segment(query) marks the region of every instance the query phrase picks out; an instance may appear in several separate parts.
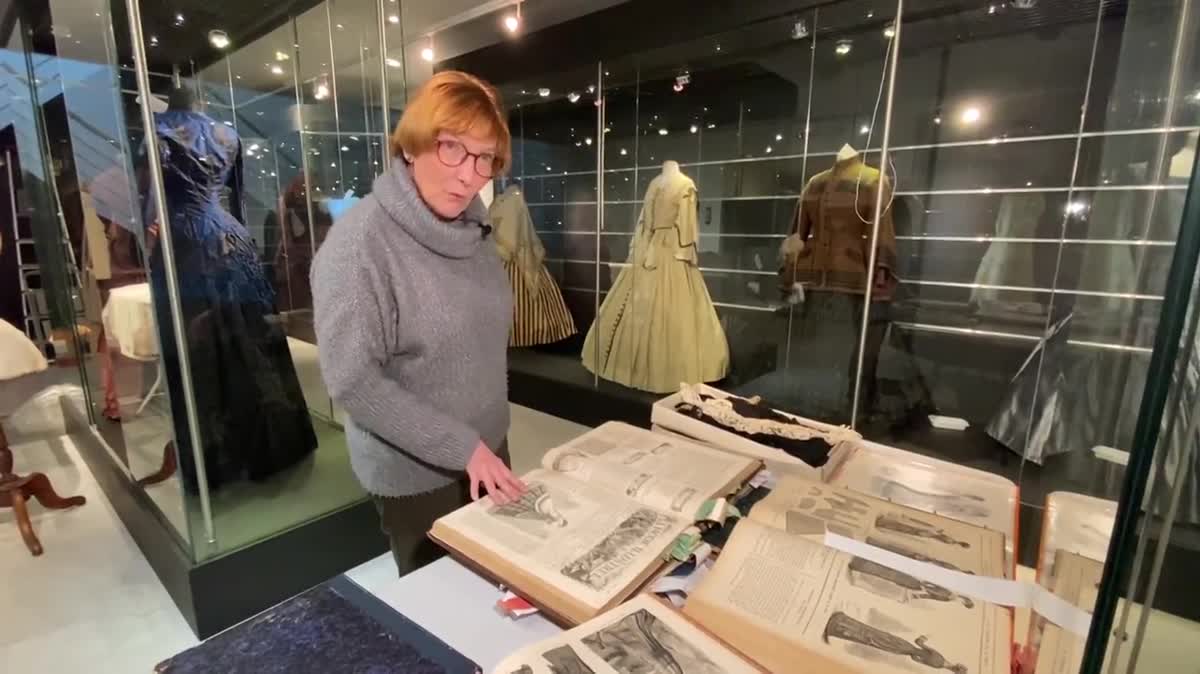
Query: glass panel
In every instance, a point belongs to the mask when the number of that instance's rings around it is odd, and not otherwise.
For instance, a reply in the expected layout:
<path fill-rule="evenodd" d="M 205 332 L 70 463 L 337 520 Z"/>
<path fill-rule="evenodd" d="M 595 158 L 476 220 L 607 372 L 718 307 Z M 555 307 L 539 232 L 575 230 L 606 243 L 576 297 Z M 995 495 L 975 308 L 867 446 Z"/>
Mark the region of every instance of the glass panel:
<path fill-rule="evenodd" d="M 599 239 L 597 204 L 597 153 L 599 148 L 596 70 L 594 65 L 503 86 L 501 95 L 509 110 L 509 124 L 513 139 L 513 164 L 508 175 L 496 181 L 492 216 L 500 219 L 498 236 L 510 237 L 535 250 L 539 240 L 545 254 L 539 269 L 535 257 L 516 255 L 506 261 L 518 306 L 511 337 L 510 364 L 515 371 L 526 367 L 577 385 L 592 386 L 593 379 L 580 362 L 583 338 L 595 315 L 597 278 L 604 276 L 608 266 L 595 263 Z M 522 208 L 528 208 L 530 232 L 509 231 L 503 223 L 521 219 Z M 535 260 L 522 266 L 520 260 Z"/>
<path fill-rule="evenodd" d="M 135 89 L 121 92 L 124 76 L 118 65 L 117 31 L 128 37 L 128 26 L 121 17 L 111 17 L 108 3 L 50 1 L 50 10 L 54 17 L 57 57 L 52 64 L 62 88 L 49 129 L 59 148 L 60 181 L 67 185 L 64 211 L 69 228 L 80 230 L 79 269 L 84 309 L 82 320 L 95 336 L 96 355 L 87 360 L 94 423 L 114 457 L 123 464 L 129 476 L 147 486 L 147 494 L 178 536 L 190 541 L 188 510 L 200 510 L 194 494 L 186 498 L 179 481 L 164 479 L 177 463 L 173 448 L 174 430 L 156 324 L 155 300 L 167 301 L 153 295 L 146 265 L 156 237 L 145 234 L 142 189 L 136 168 L 145 176 L 140 115 L 126 118 L 126 96 L 136 98 Z M 153 78 L 156 83 L 170 82 L 166 76 Z M 165 98 L 154 100 L 156 106 L 165 107 Z M 168 325 L 165 334 L 174 339 Z M 69 20 L 84 15 L 88 20 Z"/>
<path fill-rule="evenodd" d="M 217 540 L 198 552 L 202 558 L 227 552 L 359 501 L 365 495 L 351 471 L 339 418 L 320 376 L 312 319 L 311 263 L 337 215 L 370 191 L 372 181 L 386 166 L 386 134 L 378 8 L 372 0 L 349 0 L 319 5 L 248 42 L 235 39 L 221 52 L 172 53 L 163 61 L 186 72 L 198 63 L 198 75 L 181 79 L 185 89 L 198 92 L 199 108 L 169 110 L 159 116 L 158 135 L 184 324 L 188 326 L 188 358 Z M 182 456 L 178 479 L 186 490 L 194 490 L 198 479 L 193 462 Z M 186 170 L 198 161 L 217 168 L 197 177 Z"/>

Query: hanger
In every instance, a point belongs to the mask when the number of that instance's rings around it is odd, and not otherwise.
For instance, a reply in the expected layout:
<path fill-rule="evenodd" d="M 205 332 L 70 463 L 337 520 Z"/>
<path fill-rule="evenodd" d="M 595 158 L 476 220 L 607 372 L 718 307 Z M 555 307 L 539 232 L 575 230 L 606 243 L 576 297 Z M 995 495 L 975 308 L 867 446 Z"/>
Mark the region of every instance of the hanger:
<path fill-rule="evenodd" d="M 835 159 L 839 162 L 847 161 L 859 157 L 859 152 L 849 144 L 844 144 L 837 154 Z"/>
<path fill-rule="evenodd" d="M 680 172 L 680 167 L 677 161 L 673 160 L 666 160 L 662 166 L 662 173 L 665 175 L 672 175 Z"/>

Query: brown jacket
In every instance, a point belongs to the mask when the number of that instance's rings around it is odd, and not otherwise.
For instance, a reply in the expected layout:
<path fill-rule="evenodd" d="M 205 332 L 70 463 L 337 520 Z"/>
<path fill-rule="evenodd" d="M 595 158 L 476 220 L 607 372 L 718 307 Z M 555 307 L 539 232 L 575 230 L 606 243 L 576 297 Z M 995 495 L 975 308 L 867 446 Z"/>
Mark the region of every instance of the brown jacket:
<path fill-rule="evenodd" d="M 828 290 L 861 294 L 865 292 L 876 195 L 882 188 L 884 210 L 879 223 L 876 264 L 876 299 L 890 298 L 895 286 L 896 244 L 891 205 L 891 189 L 885 177 L 856 158 L 836 163 L 832 168 L 813 177 L 806 186 L 799 201 L 789 237 L 785 241 L 781 250 L 782 263 L 779 276 L 782 290 L 788 293 L 795 283 L 800 283 L 807 290 Z"/>

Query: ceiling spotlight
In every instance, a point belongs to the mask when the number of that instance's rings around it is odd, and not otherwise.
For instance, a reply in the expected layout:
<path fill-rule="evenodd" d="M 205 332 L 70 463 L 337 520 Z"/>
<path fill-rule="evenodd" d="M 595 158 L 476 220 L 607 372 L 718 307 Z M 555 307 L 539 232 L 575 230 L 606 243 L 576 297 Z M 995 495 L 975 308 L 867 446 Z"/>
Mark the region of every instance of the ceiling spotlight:
<path fill-rule="evenodd" d="M 384 60 L 387 66 L 395 68 L 399 68 L 403 65 L 398 59 L 392 58 L 388 58 Z"/>
<path fill-rule="evenodd" d="M 270 70 L 272 74 L 279 75 L 284 75 L 284 70 L 279 64 L 275 64 L 270 66 Z"/>
<path fill-rule="evenodd" d="M 157 37 L 152 35 L 149 39 L 149 43 L 151 47 L 157 47 L 159 43 L 159 41 Z"/>
<path fill-rule="evenodd" d="M 665 136 L 669 133 L 668 129 L 664 128 L 659 128 L 657 133 L 661 136 Z"/>
<path fill-rule="evenodd" d="M 694 124 L 689 127 L 689 132 L 693 134 L 697 133 L 699 129 L 697 125 Z"/>
<path fill-rule="evenodd" d="M 315 86 L 313 95 L 316 100 L 326 100 L 330 95 L 330 89 L 328 84 L 324 82 L 318 82 Z"/>
<path fill-rule="evenodd" d="M 209 30 L 208 38 L 211 45 L 216 48 L 222 50 L 227 48 L 230 44 L 230 40 L 228 34 L 224 31 L 219 29 Z"/>
<path fill-rule="evenodd" d="M 791 35 L 792 39 L 799 40 L 805 38 L 809 35 L 809 29 L 806 22 L 802 19 L 795 22 L 792 28 Z"/>
<path fill-rule="evenodd" d="M 394 14 L 387 17 L 388 22 L 392 24 L 400 24 L 400 17 Z"/>
<path fill-rule="evenodd" d="M 621 148 L 619 153 L 621 156 L 625 156 L 628 154 L 627 149 L 623 148 Z"/>
<path fill-rule="evenodd" d="M 539 97 L 546 98 L 550 96 L 551 92 L 552 91 L 548 88 L 543 87 L 538 89 L 538 93 Z"/>
<path fill-rule="evenodd" d="M 591 137 L 585 137 L 584 141 L 586 145 L 590 146 L 594 143 Z"/>
<path fill-rule="evenodd" d="M 1068 203 L 1066 207 L 1066 212 L 1071 215 L 1078 215 L 1082 213 L 1087 209 L 1087 205 L 1081 201 L 1074 201 Z"/>
<path fill-rule="evenodd" d="M 344 145 L 340 148 L 342 152 L 347 152 L 351 149 L 347 146 Z"/>
<path fill-rule="evenodd" d="M 862 125 L 859 130 L 860 135 L 866 135 L 871 131 L 870 126 L 866 125 Z"/>
<path fill-rule="evenodd" d="M 587 92 L 590 94 L 594 94 L 596 90 L 596 89 L 595 85 L 589 85 L 587 88 Z"/>
<path fill-rule="evenodd" d="M 673 90 L 676 92 L 681 92 L 690 82 L 690 74 L 686 72 L 677 76 L 673 85 Z"/>
<path fill-rule="evenodd" d="M 260 149 L 260 145 L 256 143 L 252 143 L 248 148 L 249 153 L 250 152 L 254 152 L 259 150 Z"/>
<path fill-rule="evenodd" d="M 434 62 L 434 50 L 430 47 L 426 47 L 422 49 L 420 54 L 422 59 L 427 62 Z"/>
<path fill-rule="evenodd" d="M 516 33 L 520 26 L 520 21 L 516 15 L 509 15 L 504 18 L 504 27 L 511 33 Z"/>
<path fill-rule="evenodd" d="M 277 50 L 274 55 L 275 61 L 281 62 L 289 60 L 290 56 L 285 52 Z"/>
<path fill-rule="evenodd" d="M 891 39 L 895 37 L 896 31 L 894 26 L 890 25 L 883 29 L 883 34 L 886 39 Z"/>
<path fill-rule="evenodd" d="M 933 123 L 936 125 L 940 125 L 942 122 L 942 118 L 939 116 L 935 116 L 934 120 L 933 118 Z"/>
<path fill-rule="evenodd" d="M 185 16 L 181 13 L 176 13 L 174 17 L 174 26 L 179 27 L 183 26 L 185 23 Z"/>
<path fill-rule="evenodd" d="M 961 121 L 965 124 L 974 124 L 980 121 L 982 114 L 979 108 L 974 106 L 969 106 L 963 110 L 960 117 Z"/>
<path fill-rule="evenodd" d="M 1037 0 L 1011 0 L 1014 7 L 1018 9 L 1032 9 L 1038 4 Z"/>
<path fill-rule="evenodd" d="M 783 135 L 781 134 L 775 134 L 775 140 L 780 143 L 783 139 Z"/>
<path fill-rule="evenodd" d="M 773 150 L 772 146 L 768 145 L 767 147 L 766 145 L 765 151 L 768 155 L 769 154 L 773 152 Z"/>
<path fill-rule="evenodd" d="M 572 103 L 578 102 L 580 98 L 580 94 L 576 92 L 569 92 L 567 95 L 567 99 Z"/>
<path fill-rule="evenodd" d="M 988 14 L 993 16 L 996 12 L 996 7 L 993 3 L 993 5 L 989 5 L 988 10 Z"/>
<path fill-rule="evenodd" d="M 710 130 L 715 128 L 716 127 L 715 123 L 708 123 L 706 126 L 706 128 Z"/>
<path fill-rule="evenodd" d="M 849 40 L 839 40 L 836 44 L 835 49 L 835 53 L 840 56 L 844 56 L 850 53 L 852 49 L 852 42 Z"/>
<path fill-rule="evenodd" d="M 682 92 L 684 88 L 684 85 L 683 85 L 678 82 L 677 82 L 673 84 L 672 89 L 677 93 Z"/>

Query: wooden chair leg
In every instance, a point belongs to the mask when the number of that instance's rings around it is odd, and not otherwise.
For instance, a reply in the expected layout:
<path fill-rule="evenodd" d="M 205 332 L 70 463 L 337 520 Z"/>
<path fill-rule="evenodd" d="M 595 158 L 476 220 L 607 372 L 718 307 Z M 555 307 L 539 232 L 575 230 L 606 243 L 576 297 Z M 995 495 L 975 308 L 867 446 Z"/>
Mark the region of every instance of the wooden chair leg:
<path fill-rule="evenodd" d="M 26 503 L 26 499 L 20 488 L 10 492 L 11 504 L 19 531 L 27 547 L 34 556 L 40 556 L 43 552 L 43 548 L 33 529 Z"/>
<path fill-rule="evenodd" d="M 175 450 L 173 442 L 169 442 L 164 446 L 162 463 L 159 470 L 152 474 L 137 480 L 137 484 L 144 487 L 160 483 L 168 479 L 174 475 L 177 469 L 177 464 Z"/>
<path fill-rule="evenodd" d="M 24 496 L 34 498 L 44 507 L 50 509 L 64 509 L 84 505 L 87 499 L 82 496 L 62 497 L 57 494 L 47 476 L 42 473 L 33 473 L 26 477 L 27 483 L 21 489 Z"/>

